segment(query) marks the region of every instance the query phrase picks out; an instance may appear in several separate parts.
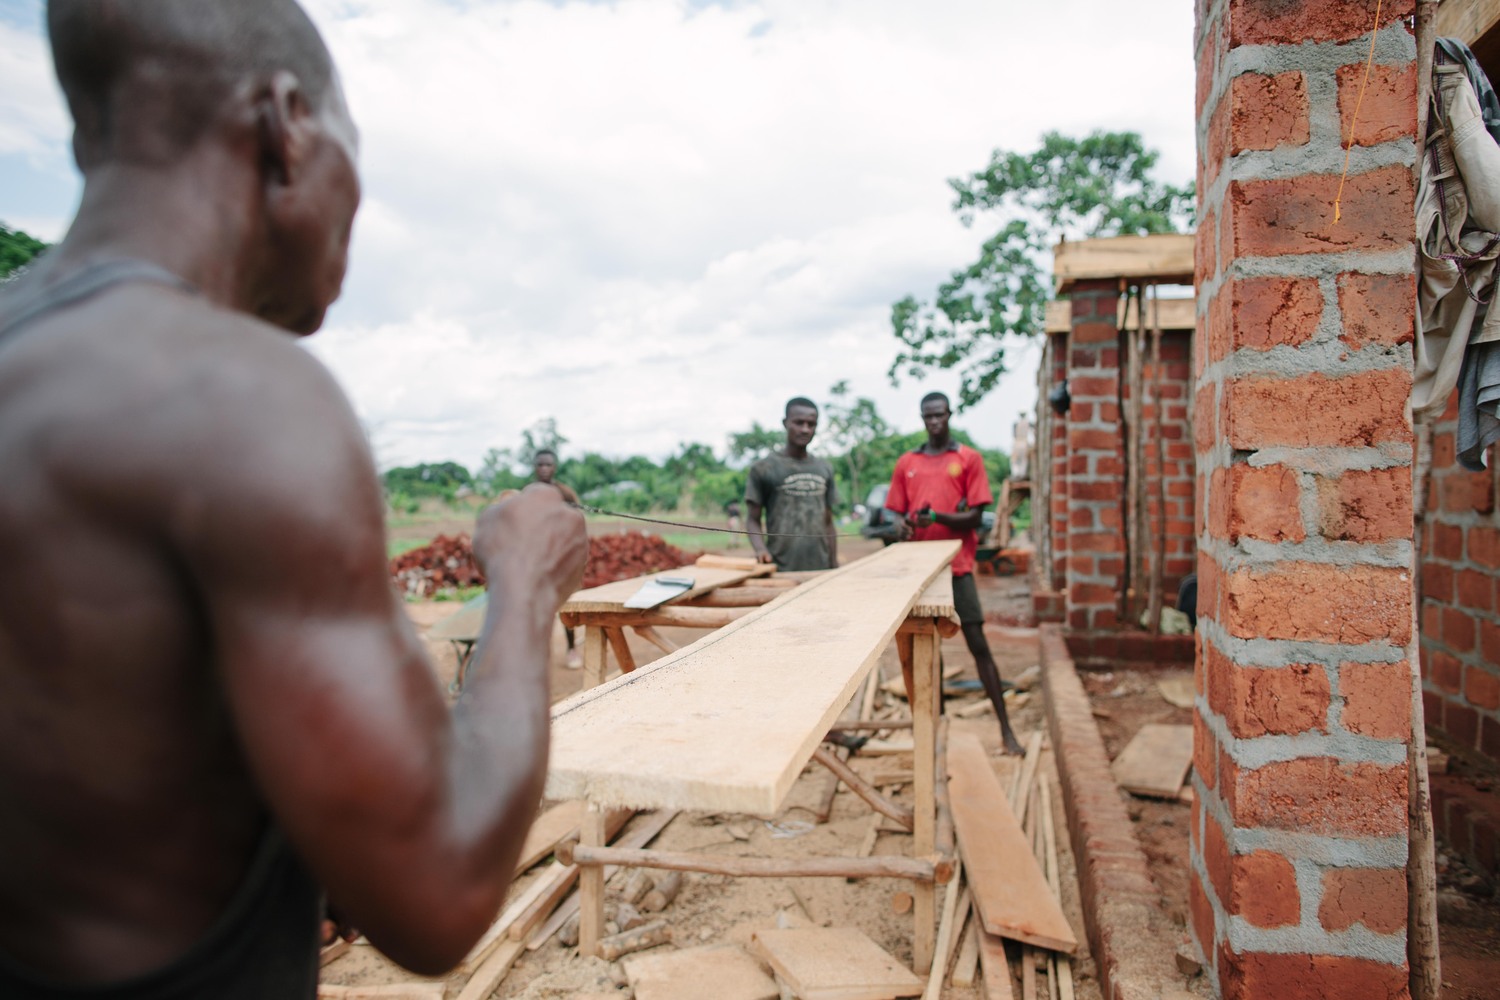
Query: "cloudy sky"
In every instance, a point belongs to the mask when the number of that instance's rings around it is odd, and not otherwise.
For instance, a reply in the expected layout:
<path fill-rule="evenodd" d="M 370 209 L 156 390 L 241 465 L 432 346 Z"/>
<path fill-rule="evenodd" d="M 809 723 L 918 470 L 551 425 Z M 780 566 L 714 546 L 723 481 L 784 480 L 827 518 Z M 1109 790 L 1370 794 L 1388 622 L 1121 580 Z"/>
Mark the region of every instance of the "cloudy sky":
<path fill-rule="evenodd" d="M 685 440 L 723 448 L 729 432 L 776 420 L 788 395 L 826 399 L 828 386 L 845 377 L 901 429 L 915 431 L 920 393 L 957 386 L 946 373 L 894 389 L 884 375 L 897 346 L 889 330 L 889 303 L 910 292 L 926 298 L 950 270 L 971 260 L 985 233 L 963 229 L 951 212 L 947 178 L 982 168 L 994 148 L 1029 150 L 1044 130 L 1135 129 L 1164 154 L 1162 177 L 1179 183 L 1193 176 L 1191 6 L 1186 0 L 616 0 L 305 0 L 336 56 L 363 139 L 364 198 L 345 295 L 309 347 L 335 371 L 370 430 L 382 465 L 453 459 L 474 466 L 489 446 L 510 447 L 536 419 L 552 415 L 573 449 L 663 456 Z M 41 35 L 43 0 L 0 0 L 0 220 L 50 240 L 62 237 L 80 188 L 67 151 L 69 126 Z M 1011 420 L 1034 401 L 1035 347 L 1023 344 L 1011 353 L 1013 372 L 989 399 L 955 421 L 985 444 L 1009 447 Z"/>

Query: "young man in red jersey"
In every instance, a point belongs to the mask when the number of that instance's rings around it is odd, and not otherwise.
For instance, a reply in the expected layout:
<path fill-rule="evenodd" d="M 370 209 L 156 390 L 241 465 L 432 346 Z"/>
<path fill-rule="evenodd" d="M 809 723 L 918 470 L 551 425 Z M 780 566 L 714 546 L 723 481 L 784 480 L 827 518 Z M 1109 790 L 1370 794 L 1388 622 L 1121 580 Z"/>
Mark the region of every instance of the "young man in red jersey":
<path fill-rule="evenodd" d="M 994 501 L 980 453 L 953 440 L 949 427 L 951 412 L 947 396 L 935 391 L 922 398 L 921 413 L 928 437 L 924 445 L 898 459 L 885 506 L 897 515 L 900 540 L 959 539 L 963 545 L 951 564 L 955 604 L 968 648 L 975 659 L 977 670 L 998 718 L 1006 751 L 1015 755 L 1023 752 L 1011 728 L 1004 702 L 1001 678 L 984 634 L 984 617 L 974 576 L 978 534 L 984 508 Z"/>

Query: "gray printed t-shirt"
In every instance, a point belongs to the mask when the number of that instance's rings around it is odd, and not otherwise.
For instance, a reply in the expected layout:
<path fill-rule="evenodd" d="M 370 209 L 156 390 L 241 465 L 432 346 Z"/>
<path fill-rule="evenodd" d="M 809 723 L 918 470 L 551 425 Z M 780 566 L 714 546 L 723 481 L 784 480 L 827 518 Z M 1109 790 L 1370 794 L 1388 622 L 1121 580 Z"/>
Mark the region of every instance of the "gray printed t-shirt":
<path fill-rule="evenodd" d="M 779 569 L 785 571 L 821 570 L 830 568 L 826 515 L 838 502 L 834 474 L 829 462 L 810 456 L 800 461 L 781 454 L 774 454 L 755 463 L 748 473 L 745 500 L 761 506 L 765 513 L 766 546 Z M 816 537 L 774 537 L 777 533 Z"/>

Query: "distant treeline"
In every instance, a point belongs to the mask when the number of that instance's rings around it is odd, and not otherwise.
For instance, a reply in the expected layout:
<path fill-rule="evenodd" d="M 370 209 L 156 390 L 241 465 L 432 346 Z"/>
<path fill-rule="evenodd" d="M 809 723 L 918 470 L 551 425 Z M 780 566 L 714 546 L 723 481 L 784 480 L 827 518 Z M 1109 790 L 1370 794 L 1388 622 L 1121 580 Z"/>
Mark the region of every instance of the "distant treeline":
<path fill-rule="evenodd" d="M 587 504 L 613 511 L 636 514 L 654 511 L 690 511 L 704 515 L 722 515 L 728 503 L 743 499 L 748 465 L 784 444 L 782 429 L 755 426 L 748 432 L 731 436 L 728 450 L 720 457 L 708 444 L 686 443 L 661 463 L 640 455 L 617 459 L 595 452 L 571 453 L 550 419 L 525 432 L 520 449 L 491 451 L 480 468 L 473 472 L 455 462 L 398 467 L 384 473 L 384 485 L 394 510 L 414 509 L 423 498 L 439 498 L 452 502 L 464 496 L 494 497 L 506 489 L 519 489 L 532 479 L 531 466 L 535 451 L 546 447 L 560 455 L 556 479 L 573 488 Z M 864 501 L 872 486 L 888 483 L 899 455 L 923 444 L 925 432 L 902 434 L 882 433 L 839 451 L 821 447 L 822 430 L 810 450 L 829 461 L 835 469 L 843 512 Z M 980 448 L 994 488 L 1009 475 L 1009 458 L 1004 452 Z M 954 431 L 957 440 L 974 447 L 972 439 L 963 431 Z"/>

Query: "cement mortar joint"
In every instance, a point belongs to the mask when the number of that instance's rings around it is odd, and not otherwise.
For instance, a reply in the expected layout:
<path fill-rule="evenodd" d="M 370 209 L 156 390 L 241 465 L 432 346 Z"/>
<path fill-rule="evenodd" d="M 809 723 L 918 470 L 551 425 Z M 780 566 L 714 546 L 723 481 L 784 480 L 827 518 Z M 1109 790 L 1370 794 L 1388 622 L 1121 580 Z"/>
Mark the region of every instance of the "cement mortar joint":
<path fill-rule="evenodd" d="M 1355 350 L 1337 338 L 1341 328 L 1333 339 L 1309 341 L 1301 346 L 1277 345 L 1265 351 L 1243 346 L 1221 360 L 1205 366 L 1205 372 L 1226 379 L 1256 376 L 1275 376 L 1290 378 L 1321 374 L 1336 378 L 1387 370 L 1403 369 L 1409 372 L 1413 369 L 1412 352 L 1406 344 L 1397 346 L 1373 344 Z"/>
<path fill-rule="evenodd" d="M 1299 147 L 1281 146 L 1271 150 L 1246 150 L 1227 160 L 1215 182 L 1216 187 L 1221 180 L 1225 183 L 1284 179 L 1293 180 L 1314 176 L 1338 176 L 1343 172 L 1344 150 L 1337 140 L 1325 142 L 1310 142 Z M 1413 138 L 1407 137 L 1372 146 L 1355 146 L 1349 152 L 1349 175 L 1351 179 L 1372 171 L 1391 166 L 1411 167 L 1415 161 L 1416 145 Z"/>
<path fill-rule="evenodd" d="M 1240 255 L 1223 268 L 1225 277 L 1231 279 L 1270 277 L 1293 277 L 1318 278 L 1347 272 L 1388 275 L 1411 275 L 1415 273 L 1416 243 L 1412 242 L 1387 250 L 1357 250 L 1264 256 Z"/>
<path fill-rule="evenodd" d="M 1313 449 L 1285 447 L 1270 447 L 1257 450 L 1250 454 L 1245 463 L 1254 468 L 1282 465 L 1297 471 L 1334 479 L 1346 472 L 1407 467 L 1412 464 L 1411 446 L 1400 442 L 1386 442 L 1376 446 L 1349 447 L 1325 446 Z"/>
<path fill-rule="evenodd" d="M 1306 540 L 1299 542 L 1273 542 L 1242 537 L 1237 543 L 1207 535 L 1199 550 L 1212 556 L 1226 574 L 1242 570 L 1256 571 L 1271 570 L 1290 562 L 1311 563 L 1349 568 L 1373 566 L 1404 571 L 1409 580 L 1414 545 L 1408 540 L 1373 543 L 1334 541 L 1311 535 Z"/>
<path fill-rule="evenodd" d="M 1345 663 L 1380 664 L 1406 662 L 1406 650 L 1385 641 L 1357 644 L 1322 643 L 1299 640 L 1256 638 L 1246 639 L 1230 635 L 1219 622 L 1210 616 L 1204 616 L 1197 619 L 1205 639 L 1211 642 L 1226 656 L 1236 663 L 1268 668 L 1307 664 L 1319 664 L 1330 668 Z"/>
<path fill-rule="evenodd" d="M 1237 952 L 1254 952 L 1272 954 L 1316 954 L 1363 959 L 1394 965 L 1406 965 L 1406 932 L 1404 928 L 1392 935 L 1377 935 L 1358 923 L 1345 931 L 1332 932 L 1325 930 L 1316 922 L 1295 927 L 1265 929 L 1253 926 L 1241 916 L 1230 916 L 1227 937 L 1231 948 Z"/>
<path fill-rule="evenodd" d="M 1339 868 L 1404 868 L 1409 850 L 1408 838 L 1404 836 L 1378 837 L 1329 837 L 1324 835 L 1259 827 L 1233 829 L 1231 848 L 1234 854 L 1251 854 L 1257 851 L 1270 851 L 1288 858 L 1295 864 L 1303 860 L 1319 866 L 1323 870 Z M 1227 820 L 1227 809 L 1218 796 L 1214 795 L 1219 808 L 1214 813 L 1221 823 Z"/>
<path fill-rule="evenodd" d="M 1198 711 L 1205 724 L 1218 740 L 1221 749 L 1243 770 L 1255 770 L 1268 765 L 1304 759 L 1331 758 L 1344 763 L 1365 763 L 1387 766 L 1403 765 L 1406 761 L 1406 744 L 1402 741 L 1376 739 L 1342 731 L 1324 734 L 1304 733 L 1293 735 L 1268 735 L 1246 738 L 1234 737 L 1223 717 L 1204 707 Z"/>

